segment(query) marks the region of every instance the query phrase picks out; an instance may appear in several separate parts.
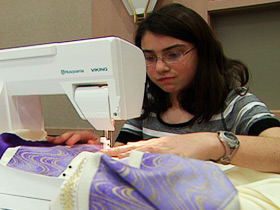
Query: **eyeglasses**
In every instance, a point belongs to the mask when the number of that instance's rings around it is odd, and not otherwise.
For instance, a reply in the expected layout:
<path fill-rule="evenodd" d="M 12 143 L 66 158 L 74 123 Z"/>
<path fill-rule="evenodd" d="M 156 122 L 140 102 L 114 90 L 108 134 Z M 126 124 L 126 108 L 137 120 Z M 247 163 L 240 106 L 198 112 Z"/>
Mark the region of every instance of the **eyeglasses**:
<path fill-rule="evenodd" d="M 162 57 L 157 56 L 153 55 L 145 55 L 146 66 L 150 66 L 156 64 L 159 58 L 160 59 L 161 59 L 167 63 L 172 64 L 179 63 L 183 58 L 186 55 L 196 48 L 197 47 L 194 47 L 184 53 L 180 52 L 181 51 L 168 52 L 162 55 Z"/>

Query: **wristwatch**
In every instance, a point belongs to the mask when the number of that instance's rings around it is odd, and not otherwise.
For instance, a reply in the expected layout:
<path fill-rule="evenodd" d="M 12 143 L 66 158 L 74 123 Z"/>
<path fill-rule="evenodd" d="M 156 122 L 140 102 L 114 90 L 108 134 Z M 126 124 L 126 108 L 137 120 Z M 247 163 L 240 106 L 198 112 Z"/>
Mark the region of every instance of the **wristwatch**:
<path fill-rule="evenodd" d="M 225 149 L 225 154 L 220 159 L 216 160 L 213 161 L 216 162 L 226 165 L 231 163 L 231 160 L 234 156 L 239 148 L 240 142 L 238 138 L 234 133 L 226 131 L 218 131 L 217 134 L 218 134 L 218 138 L 224 147 Z"/>

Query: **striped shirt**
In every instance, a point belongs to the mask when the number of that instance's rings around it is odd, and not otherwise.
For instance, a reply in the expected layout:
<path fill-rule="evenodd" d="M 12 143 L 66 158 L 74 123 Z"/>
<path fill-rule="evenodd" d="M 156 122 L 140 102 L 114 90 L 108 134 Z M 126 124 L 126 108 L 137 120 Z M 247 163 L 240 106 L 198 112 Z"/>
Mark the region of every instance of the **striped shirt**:
<path fill-rule="evenodd" d="M 234 89 L 229 95 L 225 102 L 225 109 L 220 113 L 212 117 L 210 121 L 198 123 L 197 121 L 194 125 L 190 126 L 188 122 L 177 124 L 169 124 L 163 121 L 158 114 L 154 113 L 150 114 L 150 116 L 142 120 L 134 119 L 127 120 L 120 133 L 116 141 L 124 143 L 141 140 L 145 140 L 153 138 L 198 132 L 216 132 L 222 130 L 230 131 L 236 134 L 243 135 L 257 135 L 267 128 L 274 127 L 280 127 L 280 122 L 270 111 L 266 105 L 252 93 L 247 93 L 244 95 L 239 95 Z"/>

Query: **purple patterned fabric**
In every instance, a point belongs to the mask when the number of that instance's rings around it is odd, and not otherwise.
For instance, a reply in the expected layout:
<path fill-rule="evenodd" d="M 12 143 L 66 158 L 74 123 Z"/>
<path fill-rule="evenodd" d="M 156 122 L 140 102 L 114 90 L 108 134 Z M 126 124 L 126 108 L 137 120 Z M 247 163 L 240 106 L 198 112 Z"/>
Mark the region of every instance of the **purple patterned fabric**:
<path fill-rule="evenodd" d="M 221 170 L 216 166 L 207 162 L 182 157 L 174 155 L 169 155 L 146 153 L 144 155 L 140 169 L 134 168 L 122 163 L 107 156 L 103 155 L 101 161 L 99 169 L 92 183 L 90 199 L 90 209 L 148 209 L 185 209 L 205 209 L 209 210 L 223 209 L 232 202 L 237 195 L 237 192 L 232 184 Z M 239 209 L 238 202 L 233 209 Z"/>
<path fill-rule="evenodd" d="M 16 135 L 9 133 L 5 133 L 0 135 L 0 159 L 8 147 L 12 147 L 21 146 L 14 156 L 7 165 L 7 166 L 25 171 L 39 174 L 49 176 L 57 177 L 66 169 L 68 165 L 72 160 L 76 156 L 83 151 L 96 152 L 100 150 L 101 146 L 97 145 L 77 144 L 71 147 L 60 145 L 55 144 L 51 144 L 45 141 L 31 141 L 25 140 Z"/>
<path fill-rule="evenodd" d="M 30 146 L 43 147 L 47 147 L 56 146 L 53 144 L 51 144 L 45 141 L 29 141 L 25 140 L 14 134 L 10 133 L 2 133 L 0 136 L 0 159 L 4 153 L 5 152 L 7 148 L 11 147 L 15 147 L 20 145 L 23 146 Z"/>
<path fill-rule="evenodd" d="M 90 194 L 89 198 L 91 210 L 106 209 L 116 209 L 121 210 L 134 209 L 146 209 L 144 210 L 155 209 L 170 210 L 177 209 L 205 209 L 209 210 L 223 209 L 229 205 L 234 209 L 239 209 L 239 204 L 237 200 L 237 191 L 233 185 L 219 167 L 211 163 L 174 155 L 145 153 L 142 159 L 140 168 L 134 168 L 125 163 L 102 154 L 98 170 L 92 181 Z M 79 144 L 72 147 L 57 145 L 52 145 L 45 142 L 32 142 L 26 141 L 13 134 L 2 134 L 0 137 L 0 154 L 2 155 L 8 147 L 23 145 L 15 154 L 8 164 L 11 167 L 30 172 L 44 175 L 58 177 L 67 167 L 71 160 L 82 151 L 98 152 L 101 146 Z"/>

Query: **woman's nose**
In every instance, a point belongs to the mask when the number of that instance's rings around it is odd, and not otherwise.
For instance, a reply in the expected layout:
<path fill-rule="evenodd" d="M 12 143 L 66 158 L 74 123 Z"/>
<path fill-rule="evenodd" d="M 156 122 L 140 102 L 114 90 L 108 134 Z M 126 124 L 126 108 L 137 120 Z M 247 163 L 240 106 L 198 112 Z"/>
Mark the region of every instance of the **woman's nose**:
<path fill-rule="evenodd" d="M 155 69 L 157 73 L 161 73 L 166 72 L 170 70 L 169 66 L 162 58 L 158 58 L 156 63 L 155 65 Z"/>

